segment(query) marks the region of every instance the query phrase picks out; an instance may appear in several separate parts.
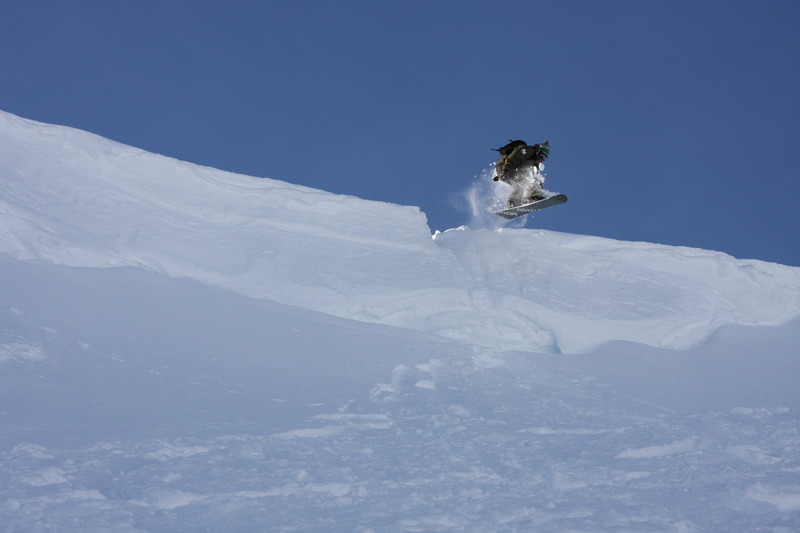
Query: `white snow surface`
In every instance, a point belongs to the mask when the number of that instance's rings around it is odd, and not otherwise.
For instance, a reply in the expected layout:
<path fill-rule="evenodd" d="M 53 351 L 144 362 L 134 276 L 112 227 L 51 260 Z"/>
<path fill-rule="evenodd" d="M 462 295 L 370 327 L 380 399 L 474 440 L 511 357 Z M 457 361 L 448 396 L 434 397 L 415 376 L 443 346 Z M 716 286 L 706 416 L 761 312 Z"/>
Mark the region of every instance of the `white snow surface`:
<path fill-rule="evenodd" d="M 0 479 L 0 532 L 298 531 L 789 532 L 800 530 L 800 269 L 711 251 L 516 228 L 478 212 L 470 226 L 432 234 L 420 209 L 338 195 L 276 180 L 238 175 L 159 156 L 71 128 L 44 124 L 0 112 Z"/>

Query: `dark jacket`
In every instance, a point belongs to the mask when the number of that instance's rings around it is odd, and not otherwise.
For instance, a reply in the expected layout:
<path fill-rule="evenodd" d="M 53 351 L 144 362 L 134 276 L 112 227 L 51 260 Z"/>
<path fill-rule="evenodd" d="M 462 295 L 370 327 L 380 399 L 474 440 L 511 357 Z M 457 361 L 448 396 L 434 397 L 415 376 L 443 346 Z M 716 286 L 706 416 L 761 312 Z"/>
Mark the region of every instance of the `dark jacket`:
<path fill-rule="evenodd" d="M 495 180 L 507 178 L 511 177 L 519 171 L 525 171 L 536 165 L 539 159 L 539 144 L 531 146 L 520 140 L 521 141 L 513 141 L 502 148 L 496 149 L 501 153 L 495 166 L 496 170 Z"/>

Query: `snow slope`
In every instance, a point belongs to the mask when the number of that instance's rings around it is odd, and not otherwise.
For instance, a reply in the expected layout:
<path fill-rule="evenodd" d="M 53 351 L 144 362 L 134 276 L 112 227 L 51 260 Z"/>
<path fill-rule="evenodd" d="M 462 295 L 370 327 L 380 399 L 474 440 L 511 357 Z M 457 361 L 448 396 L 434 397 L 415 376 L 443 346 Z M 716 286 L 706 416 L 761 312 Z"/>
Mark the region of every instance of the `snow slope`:
<path fill-rule="evenodd" d="M 466 227 L 432 235 L 419 209 L 335 195 L 274 180 L 235 175 L 158 156 L 68 128 L 45 125 L 0 112 L 0 480 L 0 531 L 60 531 L 170 532 L 181 531 L 468 531 L 787 532 L 800 530 L 800 356 L 800 269 L 699 250 L 522 229 Z"/>
<path fill-rule="evenodd" d="M 418 209 L 336 195 L 274 180 L 240 176 L 151 154 L 76 130 L 31 122 L 6 113 L 0 115 L 0 156 L 3 162 L 0 250 L 20 259 L 35 259 L 59 265 L 98 267 L 136 266 L 172 277 L 185 277 L 261 299 L 267 299 L 343 317 L 425 331 L 489 347 L 567 353 L 585 352 L 611 340 L 627 340 L 663 347 L 684 349 L 699 345 L 725 324 L 778 325 L 800 316 L 800 277 L 797 269 L 758 261 L 741 261 L 717 252 L 527 230 L 487 230 L 438 232 L 433 242 L 424 216 Z"/>

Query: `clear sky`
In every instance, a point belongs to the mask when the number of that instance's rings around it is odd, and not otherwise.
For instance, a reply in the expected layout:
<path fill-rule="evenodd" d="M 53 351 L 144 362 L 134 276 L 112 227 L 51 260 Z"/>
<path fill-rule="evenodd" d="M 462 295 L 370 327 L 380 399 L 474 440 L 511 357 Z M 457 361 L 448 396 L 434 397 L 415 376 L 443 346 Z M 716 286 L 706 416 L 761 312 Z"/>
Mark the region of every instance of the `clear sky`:
<path fill-rule="evenodd" d="M 235 172 L 278 179 L 368 199 L 420 206 L 435 231 L 470 222 L 462 194 L 495 159 L 493 149 L 511 138 L 551 142 L 547 187 L 568 194 L 571 202 L 529 218 L 526 227 L 720 250 L 744 259 L 753 258 L 800 266 L 800 2 L 793 0 L 558 0 L 548 1 L 394 0 L 0 0 L 0 109 L 35 120 L 75 127 L 150 151 Z"/>

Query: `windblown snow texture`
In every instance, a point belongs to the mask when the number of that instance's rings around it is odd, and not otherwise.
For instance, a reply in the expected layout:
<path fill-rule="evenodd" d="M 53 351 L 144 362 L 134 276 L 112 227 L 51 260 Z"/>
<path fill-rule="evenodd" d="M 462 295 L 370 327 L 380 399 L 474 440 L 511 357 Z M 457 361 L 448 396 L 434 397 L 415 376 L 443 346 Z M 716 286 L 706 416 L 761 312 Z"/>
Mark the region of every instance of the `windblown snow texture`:
<path fill-rule="evenodd" d="M 701 250 L 524 229 L 465 227 L 432 234 L 420 209 L 337 195 L 270 179 L 243 176 L 169 159 L 82 132 L 0 113 L 0 477 L 0 528 L 4 531 L 692 531 L 794 531 L 800 529 L 800 391 L 800 269 Z"/>

